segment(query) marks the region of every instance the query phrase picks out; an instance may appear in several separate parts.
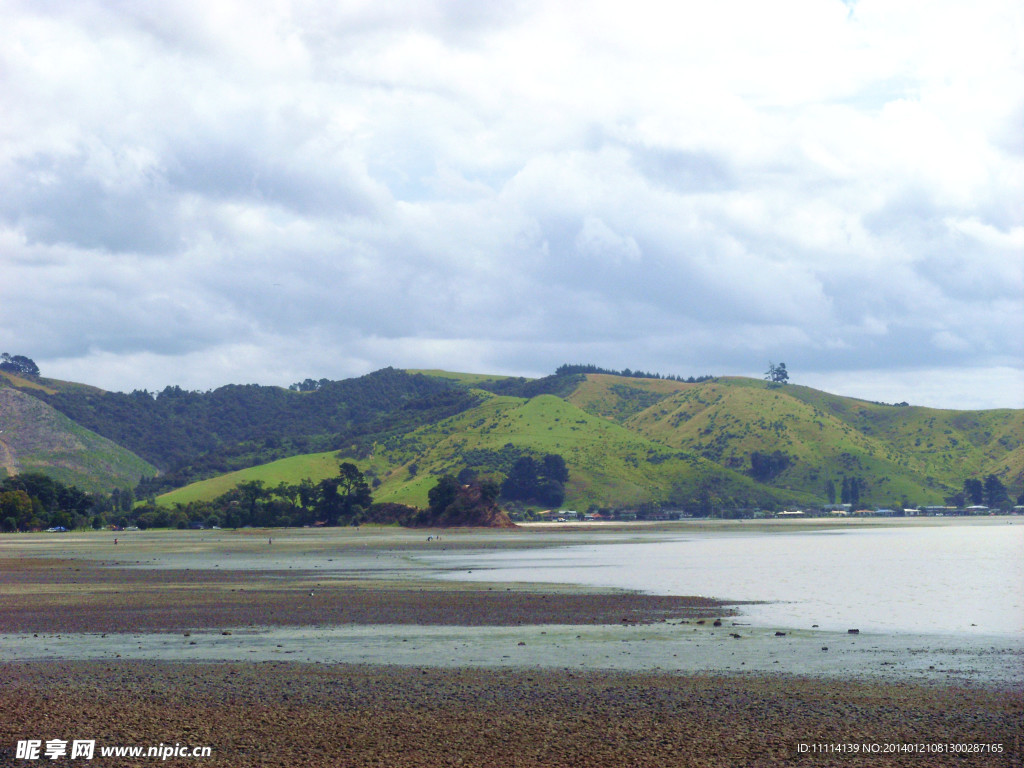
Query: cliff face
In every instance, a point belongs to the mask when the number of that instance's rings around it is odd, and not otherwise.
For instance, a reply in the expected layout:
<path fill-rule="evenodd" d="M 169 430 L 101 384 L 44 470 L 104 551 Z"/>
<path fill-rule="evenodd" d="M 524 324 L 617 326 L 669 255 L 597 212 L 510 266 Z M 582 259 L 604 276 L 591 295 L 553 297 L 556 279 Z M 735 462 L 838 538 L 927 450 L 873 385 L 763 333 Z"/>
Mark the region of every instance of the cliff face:
<path fill-rule="evenodd" d="M 453 501 L 441 513 L 434 513 L 426 509 L 419 521 L 420 525 L 427 527 L 473 527 L 512 528 L 516 526 L 504 511 L 500 509 L 494 500 L 485 495 L 480 485 L 475 483 L 459 488 Z"/>

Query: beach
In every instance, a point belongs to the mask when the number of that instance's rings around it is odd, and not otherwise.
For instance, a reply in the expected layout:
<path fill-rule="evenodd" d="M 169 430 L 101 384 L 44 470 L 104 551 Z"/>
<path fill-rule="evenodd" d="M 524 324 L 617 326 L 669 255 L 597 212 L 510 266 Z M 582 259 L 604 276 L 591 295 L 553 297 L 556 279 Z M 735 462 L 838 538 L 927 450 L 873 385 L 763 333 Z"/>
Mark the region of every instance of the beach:
<path fill-rule="evenodd" d="M 0 539 L 0 761 L 16 765 L 15 744 L 25 739 L 94 739 L 97 745 L 208 745 L 210 757 L 170 757 L 167 765 L 574 765 L 1019 765 L 1024 708 L 1022 650 L 1018 639 L 981 636 L 972 638 L 821 632 L 808 628 L 751 626 L 743 620 L 743 605 L 712 597 L 650 595 L 556 584 L 449 582 L 435 555 L 599 541 L 657 540 L 664 526 L 623 526 L 584 531 L 578 525 L 499 531 L 409 531 L 392 528 L 147 532 L 97 533 L 18 535 Z M 96 756 L 95 765 L 148 764 Z"/>

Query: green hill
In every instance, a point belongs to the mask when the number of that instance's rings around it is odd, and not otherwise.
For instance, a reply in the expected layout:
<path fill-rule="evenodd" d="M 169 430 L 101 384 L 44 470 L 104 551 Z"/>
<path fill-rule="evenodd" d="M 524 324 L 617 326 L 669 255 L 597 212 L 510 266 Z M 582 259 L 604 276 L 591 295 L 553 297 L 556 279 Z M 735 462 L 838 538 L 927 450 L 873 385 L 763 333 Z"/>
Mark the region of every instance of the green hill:
<path fill-rule="evenodd" d="M 656 442 L 693 452 L 735 471 L 751 471 L 751 454 L 781 452 L 790 461 L 784 470 L 767 482 L 775 488 L 801 490 L 824 499 L 829 480 L 838 487 L 843 477 L 857 477 L 863 482 L 862 497 L 875 504 L 938 503 L 961 488 L 965 478 L 995 474 L 1012 488 L 1021 485 L 1024 411 L 1003 410 L 964 412 L 879 404 L 833 395 L 797 385 L 773 387 L 762 381 L 739 378 L 724 378 L 698 384 L 612 380 L 616 377 L 591 377 L 569 398 L 592 410 L 616 416 L 623 426 Z"/>
<path fill-rule="evenodd" d="M 441 422 L 418 430 L 391 445 L 380 446 L 390 463 L 417 464 L 421 475 L 424 468 L 431 474 L 455 473 L 466 467 L 488 473 L 507 469 L 501 453 L 511 448 L 539 455 L 554 453 L 563 456 L 570 472 L 565 503 L 584 508 L 592 504 L 604 507 L 630 506 L 652 501 L 683 504 L 704 491 L 744 504 L 763 503 L 778 496 L 743 476 L 724 469 L 696 455 L 661 445 L 610 421 L 587 413 L 573 404 L 552 395 L 540 395 L 530 399 L 494 396 L 480 406 Z M 419 504 L 434 481 L 433 477 L 409 477 L 407 472 L 385 479 L 378 495 L 382 500 Z"/>
<path fill-rule="evenodd" d="M 214 499 L 243 482 L 261 481 L 270 488 L 281 483 L 296 484 L 307 478 L 317 481 L 337 475 L 339 463 L 335 451 L 299 455 L 228 473 L 194 483 L 158 496 L 157 500 L 161 505 L 186 504 L 196 501 L 206 501 Z"/>
<path fill-rule="evenodd" d="M 5 476 L 31 471 L 43 473 L 67 485 L 74 485 L 86 491 L 109 491 L 115 488 L 134 488 L 141 478 L 155 475 L 156 469 L 129 451 L 75 423 L 43 402 L 17 389 L 0 383 L 0 470 Z"/>
<path fill-rule="evenodd" d="M 476 400 L 461 383 L 386 368 L 361 377 L 339 381 L 321 380 L 314 391 L 302 392 L 271 386 L 251 385 L 227 385 L 208 392 L 188 391 L 172 385 L 157 393 L 134 391 L 129 394 L 85 388 L 38 386 L 33 383 L 19 390 L 42 400 L 77 423 L 125 447 L 157 467 L 161 475 L 138 490 L 144 496 L 185 485 L 189 482 L 303 453 L 327 451 L 361 435 L 432 421 L 472 405 Z"/>
<path fill-rule="evenodd" d="M 425 506 L 428 492 L 441 474 L 456 474 L 465 467 L 486 473 L 506 471 L 518 455 L 556 453 L 564 457 L 570 473 L 565 504 L 583 508 L 590 506 L 621 507 L 656 501 L 672 505 L 695 504 L 705 497 L 720 505 L 749 506 L 810 498 L 805 494 L 773 490 L 696 455 L 652 441 L 608 420 L 593 415 L 554 395 L 541 395 L 530 399 L 491 395 L 478 406 L 433 424 L 377 441 L 355 461 L 365 473 L 368 469 L 381 483 L 374 493 L 375 500 Z M 212 499 L 232 486 L 232 475 L 197 483 L 157 498 L 162 504 Z M 270 486 L 282 481 L 300 462 L 282 461 L 234 474 L 234 482 L 260 478 Z M 307 476 L 317 480 L 336 473 L 337 459 L 319 466 Z"/>
<path fill-rule="evenodd" d="M 862 506 L 939 503 L 963 488 L 964 480 L 996 475 L 1016 499 L 1024 482 L 1024 410 L 958 411 L 873 403 L 790 384 L 781 386 L 754 379 L 731 377 L 684 381 L 569 370 L 537 380 L 480 374 L 386 369 L 340 383 L 321 380 L 316 392 L 292 392 L 281 388 L 231 385 L 204 394 L 169 388 L 160 393 L 117 394 L 53 380 L 5 377 L 2 388 L 21 403 L 55 404 L 80 424 L 95 424 L 119 443 L 143 446 L 171 470 L 139 492 L 176 488 L 158 497 L 162 506 L 214 499 L 242 481 L 261 480 L 266 486 L 334 476 L 339 459 L 355 462 L 373 484 L 375 500 L 423 505 L 438 476 L 466 469 L 501 476 L 521 456 L 562 455 L 569 470 L 565 506 L 629 507 L 655 501 L 669 507 L 721 507 L 823 503 L 848 480 L 857 479 Z M 136 465 L 130 470 L 95 469 L 105 488 L 116 478 L 153 474 L 153 467 Z M 29 419 L 54 423 L 54 409 L 43 408 Z M 35 461 L 33 450 L 18 447 L 17 462 Z M 0 459 L 16 469 L 9 446 Z M 78 470 L 81 478 L 94 472 L 89 465 Z M 51 456 L 41 464 L 63 466 Z"/>
<path fill-rule="evenodd" d="M 841 397 L 805 387 L 793 386 L 790 395 L 833 415 L 861 433 L 881 440 L 912 469 L 936 478 L 948 478 L 956 487 L 966 476 L 983 476 L 994 472 L 1007 486 L 1019 486 L 1024 477 L 1024 409 L 995 409 L 980 411 L 963 411 L 907 406 L 892 406 Z"/>

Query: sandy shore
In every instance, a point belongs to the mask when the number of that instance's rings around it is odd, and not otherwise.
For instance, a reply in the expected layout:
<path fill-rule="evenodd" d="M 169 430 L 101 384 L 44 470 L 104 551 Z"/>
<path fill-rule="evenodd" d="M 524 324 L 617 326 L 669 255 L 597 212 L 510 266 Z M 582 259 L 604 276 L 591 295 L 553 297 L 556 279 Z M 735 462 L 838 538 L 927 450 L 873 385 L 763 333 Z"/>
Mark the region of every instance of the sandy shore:
<path fill-rule="evenodd" d="M 644 765 L 1020 765 L 1024 709 L 1024 649 L 1013 639 L 844 634 L 745 626 L 738 605 L 703 598 L 654 596 L 552 585 L 452 583 L 417 558 L 423 553 L 590 542 L 652 540 L 665 534 L 660 526 L 622 526 L 591 532 L 572 526 L 507 531 L 426 532 L 379 529 L 316 531 L 158 532 L 107 533 L 0 537 L 0 764 L 31 765 L 12 758 L 17 739 L 96 739 L 98 746 L 180 744 L 212 747 L 212 758 L 167 760 L 168 765 L 425 765 L 597 766 Z M 798 746 L 852 741 L 863 744 L 1001 744 L 1002 752 L 843 754 Z M 96 760 L 93 765 L 152 764 L 154 758 L 133 762 Z"/>

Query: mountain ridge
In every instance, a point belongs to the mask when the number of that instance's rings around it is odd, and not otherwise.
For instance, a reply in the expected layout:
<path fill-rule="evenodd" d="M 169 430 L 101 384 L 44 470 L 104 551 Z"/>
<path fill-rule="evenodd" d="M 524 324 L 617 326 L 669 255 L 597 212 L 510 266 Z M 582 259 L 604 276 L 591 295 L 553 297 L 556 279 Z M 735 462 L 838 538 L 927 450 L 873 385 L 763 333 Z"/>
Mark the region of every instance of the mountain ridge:
<path fill-rule="evenodd" d="M 565 503 L 580 506 L 737 504 L 745 506 L 826 503 L 848 482 L 856 481 L 862 502 L 879 505 L 938 503 L 961 490 L 966 479 L 997 475 L 1016 498 L 1024 481 L 1024 409 L 968 411 L 875 403 L 800 386 L 739 377 L 702 377 L 696 380 L 575 371 L 570 365 L 565 372 L 537 379 L 432 370 L 383 369 L 351 380 L 315 382 L 315 392 L 254 385 L 230 385 L 202 394 L 169 387 L 162 393 L 112 393 L 69 382 L 5 378 L 0 385 L 63 410 L 69 418 L 119 442 L 169 444 L 162 476 L 139 487 L 169 503 L 211 498 L 194 480 L 224 491 L 226 472 L 241 478 L 289 479 L 304 463 L 328 473 L 331 461 L 295 458 L 336 454 L 355 461 L 376 480 L 375 498 L 420 506 L 438 475 L 467 469 L 502 474 L 513 455 L 563 454 L 570 470 Z"/>

